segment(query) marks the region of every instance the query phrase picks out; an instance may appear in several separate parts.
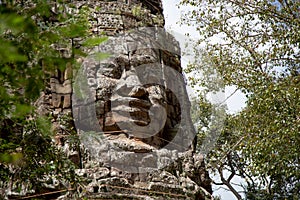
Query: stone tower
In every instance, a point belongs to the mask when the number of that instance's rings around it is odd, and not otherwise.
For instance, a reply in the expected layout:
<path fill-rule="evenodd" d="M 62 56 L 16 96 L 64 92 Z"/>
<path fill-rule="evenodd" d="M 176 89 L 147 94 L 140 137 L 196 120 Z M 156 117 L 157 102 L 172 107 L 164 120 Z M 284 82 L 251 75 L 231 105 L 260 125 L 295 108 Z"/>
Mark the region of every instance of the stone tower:
<path fill-rule="evenodd" d="M 51 77 L 49 87 L 38 103 L 41 113 L 50 114 L 53 118 L 53 128 L 56 133 L 56 143 L 64 149 L 68 155 L 78 166 L 77 173 L 89 180 L 83 195 L 91 199 L 118 199 L 207 199 L 212 191 L 209 177 L 204 165 L 203 156 L 194 154 L 193 147 L 193 139 L 194 133 L 189 114 L 189 102 L 182 75 L 179 44 L 172 36 L 164 31 L 164 21 L 162 4 L 161 0 L 109 0 L 97 1 L 89 0 L 87 1 L 77 1 L 64 5 L 68 12 L 75 14 L 81 9 L 86 9 L 89 14 L 89 19 L 91 34 L 96 36 L 105 35 L 110 37 L 108 42 L 93 49 L 85 49 L 90 53 L 107 51 L 114 55 L 106 60 L 98 61 L 92 56 L 77 59 L 82 63 L 82 71 L 89 89 L 89 101 L 77 99 L 72 83 L 80 83 L 82 77 L 76 79 L 73 75 L 72 66 L 67 66 L 65 71 L 58 71 Z M 81 148 L 70 149 L 67 137 L 70 133 L 70 128 L 84 138 L 91 132 L 102 133 L 101 138 L 105 138 L 105 145 L 94 136 L 82 140 Z M 140 77 L 146 73 L 151 80 L 160 84 L 146 83 L 132 84 L 136 77 Z M 69 48 L 57 47 L 65 57 L 70 56 Z M 112 158 L 115 152 L 111 152 L 112 146 L 116 147 L 121 150 L 116 159 Z M 154 134 L 148 129 L 160 127 Z M 164 119 L 162 125 L 157 113 Z M 118 51 L 124 47 L 125 42 L 126 50 Z M 121 79 L 129 80 L 129 82 L 120 81 Z M 80 38 L 77 43 L 80 47 Z M 143 135 L 150 134 L 149 138 Z M 175 135 L 180 135 L 179 140 Z M 137 130 L 137 126 L 143 127 Z M 62 197 L 68 199 L 67 195 Z"/>

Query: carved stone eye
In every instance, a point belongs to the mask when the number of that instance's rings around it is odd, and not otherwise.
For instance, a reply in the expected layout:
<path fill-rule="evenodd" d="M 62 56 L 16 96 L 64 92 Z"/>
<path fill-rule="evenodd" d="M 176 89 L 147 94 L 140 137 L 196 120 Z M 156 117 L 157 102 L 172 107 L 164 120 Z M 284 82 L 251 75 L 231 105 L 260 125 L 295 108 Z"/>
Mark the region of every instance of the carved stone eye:
<path fill-rule="evenodd" d="M 101 63 L 96 66 L 97 72 L 97 77 L 101 76 L 99 75 L 104 75 L 104 76 L 116 79 L 120 79 L 122 74 L 122 67 L 113 63 Z"/>
<path fill-rule="evenodd" d="M 96 74 L 98 77 L 102 75 L 103 75 L 110 78 L 116 79 L 120 79 L 125 68 L 127 71 L 130 67 L 129 63 L 128 58 L 126 55 L 115 57 L 108 60 L 100 63 L 96 65 L 97 74 Z"/>

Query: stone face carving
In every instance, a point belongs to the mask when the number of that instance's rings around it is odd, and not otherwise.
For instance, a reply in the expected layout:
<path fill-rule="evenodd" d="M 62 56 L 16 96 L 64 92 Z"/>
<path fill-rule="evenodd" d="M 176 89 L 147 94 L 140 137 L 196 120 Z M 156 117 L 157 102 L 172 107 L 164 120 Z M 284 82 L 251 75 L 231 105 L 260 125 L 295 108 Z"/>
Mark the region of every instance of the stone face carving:
<path fill-rule="evenodd" d="M 82 66 L 82 70 L 76 78 L 74 83 L 77 88 L 82 88 L 79 92 L 75 89 L 73 97 L 73 114 L 76 126 L 82 138 L 82 142 L 92 153 L 93 158 L 102 163 L 127 171 L 138 173 L 142 173 L 164 168 L 180 157 L 186 151 L 191 149 L 195 135 L 189 114 L 190 105 L 180 69 L 180 60 L 178 44 L 171 35 L 167 33 L 161 28 L 144 28 L 116 37 L 93 49 L 90 56 L 85 59 Z M 111 52 L 111 57 L 104 60 L 97 60 L 97 53 L 107 51 Z M 94 131 L 96 135 L 88 135 Z M 165 64 L 170 62 L 170 66 Z"/>
<path fill-rule="evenodd" d="M 53 123 L 54 129 L 57 133 L 57 143 L 67 149 L 68 142 L 62 141 L 63 136 L 68 134 L 61 122 L 62 118 L 67 115 L 74 117 L 76 128 L 82 139 L 82 143 L 87 153 L 76 154 L 79 150 L 73 151 L 67 150 L 68 155 L 81 163 L 81 169 L 76 170 L 78 174 L 87 178 L 88 182 L 85 195 L 92 199 L 111 198 L 134 199 L 164 199 L 168 197 L 174 199 L 205 199 L 211 192 L 210 180 L 204 165 L 203 157 L 193 154 L 193 143 L 194 132 L 189 114 L 190 105 L 181 72 L 180 55 L 180 49 L 178 44 L 172 36 L 163 30 L 164 20 L 162 13 L 162 5 L 160 0 L 150 0 L 144 1 L 132 0 L 125 1 L 73 1 L 75 9 L 70 7 L 69 12 L 76 13 L 83 7 L 88 8 L 90 15 L 91 32 L 97 36 L 104 32 L 110 37 L 109 42 L 90 51 L 91 55 L 84 59 L 80 58 L 82 65 L 82 79 L 74 80 L 75 88 L 71 80 L 72 75 L 71 68 L 67 67 L 65 71 L 53 75 L 40 107 L 43 113 L 50 113 L 53 117 Z M 99 61 L 92 54 L 96 52 L 109 52 L 113 55 L 108 59 Z M 88 89 L 76 93 L 76 84 Z M 137 29 L 140 27 L 155 27 L 151 29 Z M 87 98 L 78 97 L 78 95 L 87 95 Z M 60 198 L 68 199 L 68 194 Z"/>
<path fill-rule="evenodd" d="M 178 69 L 180 69 L 180 58 L 178 49 L 168 49 L 176 53 L 173 54 L 169 52 L 170 56 L 162 56 L 168 52 L 162 48 L 160 38 L 153 38 L 153 34 L 159 34 L 158 30 L 152 29 L 146 29 L 151 33 L 143 36 L 148 38 L 151 34 L 151 38 L 144 39 L 139 37 L 146 30 L 139 30 L 135 33 L 121 35 L 117 38 L 111 38 L 111 40 L 100 46 L 95 48 L 91 53 L 106 52 L 108 47 L 111 58 L 97 62 L 93 55 L 85 59 L 82 66 L 86 77 L 80 77 L 80 79 L 86 78 L 88 86 L 87 90 L 92 94 L 88 97 L 95 100 L 96 110 L 95 112 L 100 124 L 100 129 L 97 131 L 102 131 L 108 134 L 113 133 L 122 132 L 128 135 L 141 140 L 156 147 L 161 147 L 170 140 L 171 132 L 176 130 L 181 121 L 182 113 L 180 108 L 185 108 L 182 104 L 186 104 L 188 101 L 182 76 Z M 85 104 L 88 99 L 80 103 L 75 100 L 74 104 L 82 104 L 74 107 L 76 111 L 74 115 L 79 123 L 78 127 L 85 126 L 85 120 L 82 124 L 80 119 L 86 119 L 86 113 L 79 110 L 88 109 Z M 164 29 L 160 29 L 161 33 L 165 35 L 164 39 L 171 43 L 174 40 L 167 40 L 172 36 L 165 33 Z M 187 124 L 191 125 L 190 121 L 183 123 Z M 152 44 L 157 40 L 159 44 Z M 139 41 L 140 45 L 136 45 L 137 41 Z M 169 61 L 173 58 L 173 64 Z M 80 82 L 75 82 L 75 84 L 80 84 Z M 187 105 L 185 109 L 190 109 Z M 89 127 L 95 127 L 90 124 Z M 177 46 L 176 42 L 173 46 Z M 166 64 L 170 62 L 170 66 Z M 91 112 L 90 116 L 94 116 Z"/>

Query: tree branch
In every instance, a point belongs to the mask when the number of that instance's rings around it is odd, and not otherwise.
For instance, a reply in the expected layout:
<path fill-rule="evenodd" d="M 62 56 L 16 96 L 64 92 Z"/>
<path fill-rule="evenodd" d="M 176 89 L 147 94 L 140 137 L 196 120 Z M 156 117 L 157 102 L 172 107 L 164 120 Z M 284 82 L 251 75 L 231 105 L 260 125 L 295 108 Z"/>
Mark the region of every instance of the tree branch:
<path fill-rule="evenodd" d="M 231 173 L 227 180 L 227 182 L 230 182 L 236 173 L 235 174 L 235 170 L 232 163 L 232 159 L 230 154 L 228 154 L 227 157 L 229 166 L 231 170 Z"/>
<path fill-rule="evenodd" d="M 218 169 L 217 169 L 220 175 L 221 180 L 224 184 L 225 185 L 229 188 L 229 189 L 235 196 L 238 200 L 241 200 L 242 198 L 241 196 L 230 183 L 230 182 L 227 181 L 224 177 L 222 167 L 218 167 Z"/>

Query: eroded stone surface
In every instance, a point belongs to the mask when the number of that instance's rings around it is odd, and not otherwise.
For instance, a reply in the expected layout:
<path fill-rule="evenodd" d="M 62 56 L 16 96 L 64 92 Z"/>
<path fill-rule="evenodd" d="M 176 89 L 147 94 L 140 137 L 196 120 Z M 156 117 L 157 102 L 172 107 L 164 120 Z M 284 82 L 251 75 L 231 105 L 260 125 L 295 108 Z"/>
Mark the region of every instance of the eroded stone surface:
<path fill-rule="evenodd" d="M 48 88 L 38 104 L 42 114 L 50 114 L 53 118 L 53 129 L 57 133 L 56 140 L 57 145 L 61 146 L 80 168 L 75 172 L 86 180 L 87 185 L 78 192 L 89 199 L 167 199 L 206 199 L 206 195 L 203 189 L 211 193 L 211 187 L 210 180 L 201 155 L 195 155 L 192 149 L 192 143 L 194 135 L 189 115 L 189 102 L 185 87 L 183 79 L 180 61 L 180 49 L 178 43 L 170 34 L 164 33 L 157 34 L 158 43 L 153 42 L 153 36 L 133 35 L 122 40 L 119 34 L 138 27 L 164 27 L 161 0 L 149 0 L 145 1 L 131 0 L 117 1 L 75 1 L 71 3 L 76 7 L 66 5 L 68 12 L 75 14 L 81 9 L 88 9 L 90 13 L 91 32 L 97 36 L 104 32 L 111 37 L 110 43 L 96 48 L 96 51 L 105 51 L 115 53 L 112 57 L 102 62 L 95 61 L 92 56 L 88 58 L 77 58 L 82 64 L 90 91 L 88 100 L 74 102 L 72 98 L 73 91 L 71 83 L 72 73 L 69 67 L 52 75 Z M 76 129 L 81 136 L 87 138 L 80 149 L 70 149 L 65 136 L 69 134 L 65 123 L 72 124 L 72 116 L 77 124 Z M 130 122 L 142 127 L 153 123 L 147 131 L 140 131 L 127 125 Z M 135 81 L 137 75 L 141 78 L 158 84 L 140 85 Z M 159 113 L 163 115 L 162 109 L 166 110 L 166 121 L 156 120 L 161 118 L 152 117 Z M 85 133 L 96 130 L 97 134 L 90 137 Z M 59 198 L 68 200 L 71 196 L 67 193 Z M 63 56 L 69 57 L 69 50 L 65 48 Z M 147 70 L 139 70 L 141 65 L 147 65 Z M 167 82 L 159 76 L 172 78 Z M 153 134 L 158 127 L 162 127 L 157 133 Z M 86 49 L 91 54 L 95 49 Z M 171 68 L 167 74 L 164 68 Z M 151 136 L 145 138 L 146 133 Z M 116 54 L 115 48 L 119 50 Z"/>

